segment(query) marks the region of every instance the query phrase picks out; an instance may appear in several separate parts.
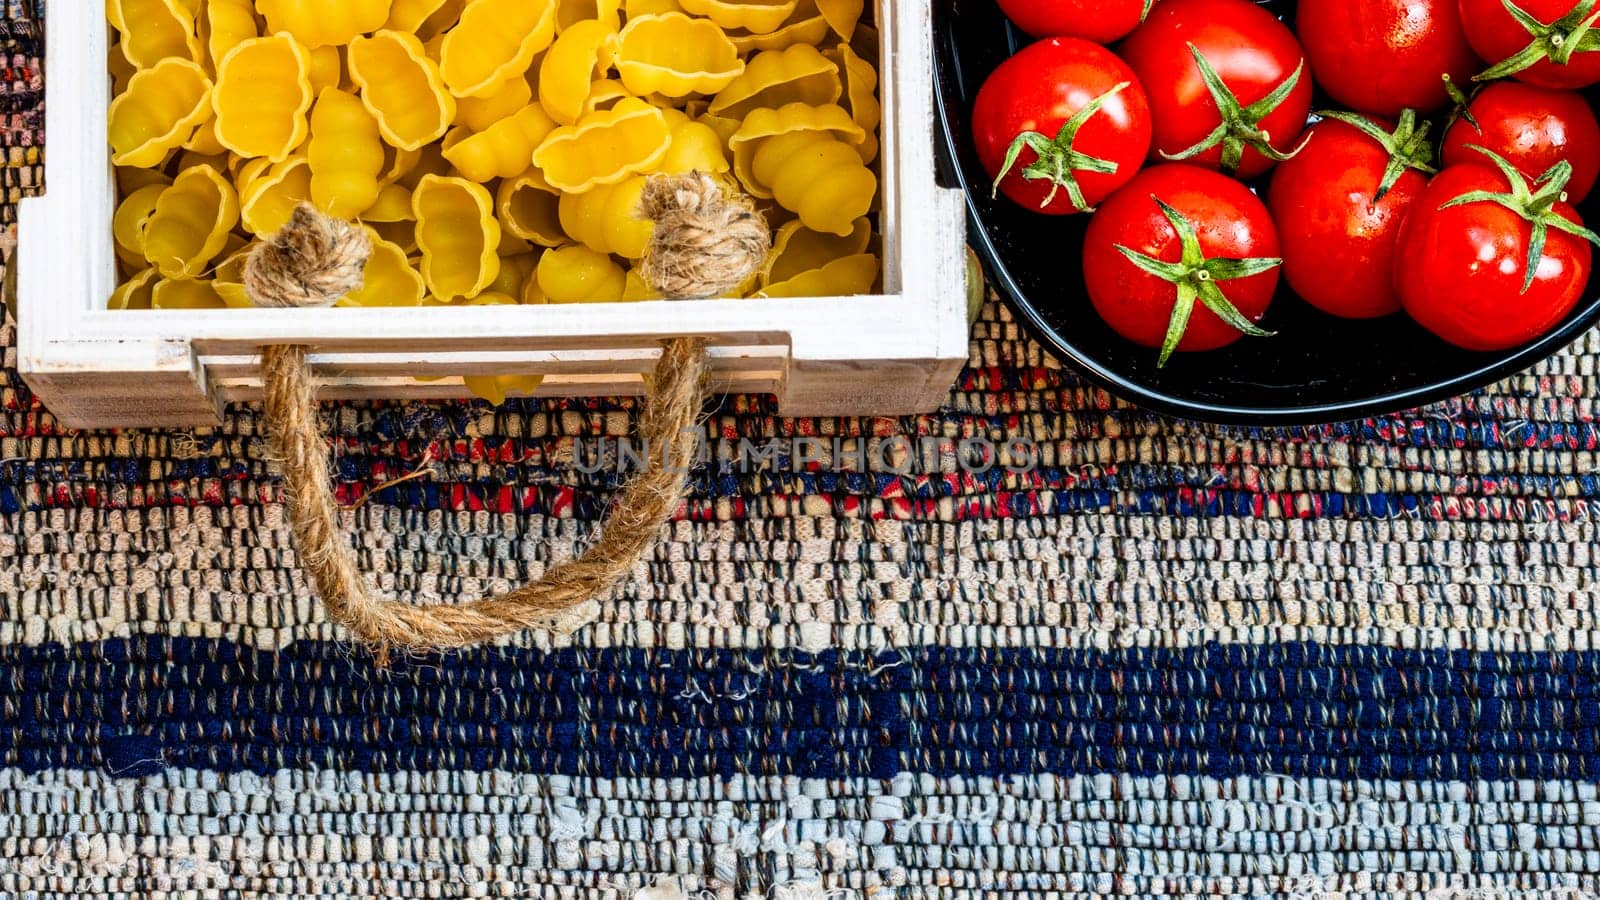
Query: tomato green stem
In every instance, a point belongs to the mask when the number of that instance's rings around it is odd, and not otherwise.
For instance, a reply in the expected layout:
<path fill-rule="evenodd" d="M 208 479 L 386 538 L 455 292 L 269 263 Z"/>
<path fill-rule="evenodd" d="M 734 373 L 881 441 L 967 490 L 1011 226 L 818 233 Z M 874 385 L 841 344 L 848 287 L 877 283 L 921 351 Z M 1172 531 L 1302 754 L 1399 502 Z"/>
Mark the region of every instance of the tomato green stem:
<path fill-rule="evenodd" d="M 1511 76 L 1544 61 L 1566 66 L 1575 54 L 1600 50 L 1600 33 L 1594 30 L 1600 14 L 1596 8 L 1598 0 L 1581 0 L 1565 15 L 1550 24 L 1543 23 L 1510 0 L 1500 0 L 1506 10 L 1533 40 L 1521 50 L 1474 77 L 1474 81 L 1488 81 Z"/>
<path fill-rule="evenodd" d="M 1388 161 L 1377 191 L 1372 202 L 1376 203 L 1382 200 L 1408 169 L 1431 175 L 1438 172 L 1432 165 L 1433 151 L 1427 136 L 1432 125 L 1425 121 L 1418 124 L 1416 112 L 1406 108 L 1400 115 L 1394 132 L 1387 132 L 1375 123 L 1359 114 L 1339 111 L 1327 111 L 1316 113 L 1323 118 L 1341 122 L 1355 128 L 1379 144 L 1388 155 Z"/>
<path fill-rule="evenodd" d="M 1470 107 L 1473 98 L 1464 93 L 1460 87 L 1454 83 L 1452 76 L 1448 73 L 1443 73 L 1441 77 L 1447 94 L 1452 101 L 1453 107 L 1444 127 L 1443 133 L 1447 135 L 1450 129 L 1458 119 L 1466 121 L 1473 129 L 1481 134 L 1483 129 L 1471 112 Z M 1474 98 L 1481 86 L 1474 89 Z"/>
<path fill-rule="evenodd" d="M 1549 230 L 1553 228 L 1600 246 L 1600 236 L 1563 216 L 1553 208 L 1567 199 L 1566 186 L 1572 175 L 1572 165 L 1564 160 L 1558 162 L 1539 177 L 1531 187 L 1526 177 L 1501 155 L 1475 144 L 1468 147 L 1488 157 L 1510 184 L 1510 192 L 1469 191 L 1441 205 L 1440 210 L 1468 204 L 1485 202 L 1499 205 L 1515 213 L 1530 223 L 1531 227 L 1523 294 L 1531 288 L 1547 242 Z"/>
<path fill-rule="evenodd" d="M 1272 145 L 1270 135 L 1260 127 L 1260 122 L 1283 104 L 1296 87 L 1304 73 L 1304 58 L 1288 78 L 1265 97 L 1247 107 L 1242 105 L 1211 64 L 1192 42 L 1188 47 L 1206 86 L 1219 110 L 1221 121 L 1217 128 L 1196 144 L 1176 154 L 1160 153 L 1165 158 L 1172 161 L 1187 160 L 1220 146 L 1222 150 L 1221 167 L 1228 173 L 1236 172 L 1243 160 L 1244 149 L 1248 147 L 1277 162 L 1285 161 L 1296 155 L 1305 145 L 1305 141 L 1286 154 Z"/>
<path fill-rule="evenodd" d="M 1223 293 L 1217 282 L 1242 279 L 1266 272 L 1283 264 L 1280 258 L 1206 258 L 1196 230 L 1186 217 L 1158 197 L 1152 196 L 1180 239 L 1180 260 L 1176 263 L 1165 262 L 1122 245 L 1115 245 L 1115 249 L 1142 271 L 1173 284 L 1176 289 L 1176 299 L 1157 363 L 1158 368 L 1164 367 L 1176 350 L 1186 331 L 1196 302 L 1200 302 L 1231 327 L 1248 336 L 1265 337 L 1275 333 L 1261 328 L 1241 313 Z"/>
<path fill-rule="evenodd" d="M 1123 82 L 1094 99 L 1066 121 L 1053 139 L 1039 132 L 1029 131 L 1019 134 L 1009 146 L 1000 171 L 993 182 L 991 196 L 997 194 L 1001 183 L 1014 167 L 1023 149 L 1032 149 L 1038 158 L 1023 168 L 1021 175 L 1024 180 L 1048 179 L 1051 183 L 1050 190 L 1040 205 L 1041 209 L 1047 208 L 1061 189 L 1065 189 L 1074 208 L 1080 212 L 1092 212 L 1093 208 L 1087 204 L 1075 172 L 1084 171 L 1111 175 L 1119 171 L 1116 163 L 1079 152 L 1074 147 L 1079 130 L 1115 96 L 1131 86 L 1131 82 Z"/>

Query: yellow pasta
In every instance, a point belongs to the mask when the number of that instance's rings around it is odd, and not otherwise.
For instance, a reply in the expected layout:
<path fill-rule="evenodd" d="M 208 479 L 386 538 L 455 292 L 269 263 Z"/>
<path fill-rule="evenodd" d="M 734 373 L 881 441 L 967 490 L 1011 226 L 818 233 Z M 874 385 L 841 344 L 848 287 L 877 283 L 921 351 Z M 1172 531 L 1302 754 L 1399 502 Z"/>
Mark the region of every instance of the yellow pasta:
<path fill-rule="evenodd" d="M 742 54 L 760 51 L 776 51 L 799 45 L 817 46 L 826 36 L 831 27 L 827 19 L 818 8 L 817 0 L 800 0 L 794 12 L 782 27 L 769 33 L 749 33 L 731 34 L 730 38 Z"/>
<path fill-rule="evenodd" d="M 541 293 L 549 303 L 598 302 L 621 301 L 626 285 L 625 271 L 606 255 L 580 245 L 574 245 L 546 251 L 537 265 L 536 277 Z"/>
<path fill-rule="evenodd" d="M 259 36 L 253 0 L 208 0 L 203 13 L 207 28 L 207 51 L 214 72 L 231 50 L 241 43 Z"/>
<path fill-rule="evenodd" d="M 512 254 L 501 253 L 501 261 L 500 272 L 494 282 L 490 284 L 485 293 L 496 293 L 514 297 L 521 295 L 525 282 L 533 275 L 541 253 L 526 251 Z"/>
<path fill-rule="evenodd" d="M 881 106 L 876 96 L 877 76 L 875 68 L 852 49 L 849 44 L 841 43 L 827 55 L 835 59 L 844 75 L 845 93 L 852 119 L 863 130 L 864 136 L 858 150 L 864 162 L 870 163 L 876 158 L 879 146 L 876 132 L 881 122 Z"/>
<path fill-rule="evenodd" d="M 438 65 L 429 58 L 415 35 L 393 31 L 380 31 L 370 37 L 357 39 L 349 46 L 348 59 L 351 79 L 360 89 L 362 99 L 379 123 L 380 132 L 391 145 L 404 150 L 417 150 L 438 139 L 448 130 L 457 112 L 456 99 L 446 90 Z"/>
<path fill-rule="evenodd" d="M 501 228 L 494 216 L 492 199 L 482 186 L 460 178 L 429 175 L 423 178 L 413 196 L 418 246 L 422 253 L 421 273 L 430 291 L 441 299 L 470 298 L 482 292 L 498 276 L 499 258 L 496 252 L 501 239 Z"/>
<path fill-rule="evenodd" d="M 244 285 L 244 268 L 249 255 L 255 245 L 247 244 L 231 252 L 223 250 L 223 261 L 216 267 L 212 281 L 213 288 L 229 308 L 252 308 L 256 305 L 251 301 Z"/>
<path fill-rule="evenodd" d="M 227 308 L 227 304 L 211 280 L 174 279 L 170 278 L 162 280 L 155 285 L 151 295 L 151 307 L 157 310 L 194 310 Z"/>
<path fill-rule="evenodd" d="M 324 46 L 310 50 L 311 65 L 309 79 L 314 95 L 320 95 L 323 90 L 341 87 L 344 79 L 342 49 L 334 46 Z"/>
<path fill-rule="evenodd" d="M 629 269 L 626 274 L 625 285 L 622 300 L 632 302 L 663 299 L 661 293 L 647 282 L 637 269 Z"/>
<path fill-rule="evenodd" d="M 805 226 L 814 230 L 843 236 L 851 232 L 855 220 L 868 212 L 876 195 L 877 178 L 863 163 L 853 147 L 826 132 L 798 131 L 766 138 L 755 153 L 751 167 L 754 183 L 767 187 L 779 204 L 795 212 Z"/>
<path fill-rule="evenodd" d="M 507 81 L 495 93 L 482 97 L 461 99 L 458 103 L 454 124 L 464 126 L 475 132 L 481 132 L 521 110 L 533 101 L 534 91 L 528 80 L 523 78 L 514 78 Z"/>
<path fill-rule="evenodd" d="M 120 258 L 133 264 L 140 265 L 147 261 L 145 255 L 145 228 L 167 186 L 159 183 L 143 187 L 127 195 L 113 213 L 112 230 L 115 246 Z"/>
<path fill-rule="evenodd" d="M 363 286 L 340 300 L 336 305 L 341 307 L 364 306 L 415 306 L 421 303 L 427 292 L 423 277 L 411 266 L 404 247 L 386 240 L 374 229 L 367 227 L 366 231 L 372 246 L 372 254 L 363 272 Z"/>
<path fill-rule="evenodd" d="M 311 62 L 309 51 L 286 33 L 268 37 L 248 39 L 235 46 L 219 66 L 217 85 L 211 100 L 217 116 L 217 138 L 225 147 L 243 157 L 264 157 L 276 162 L 286 159 L 305 139 L 310 128 L 306 117 L 314 99 L 309 78 Z"/>
<path fill-rule="evenodd" d="M 344 219 L 357 218 L 375 203 L 382 187 L 380 177 L 385 161 L 381 138 L 376 121 L 357 97 L 329 87 L 320 94 L 311 116 L 311 137 L 307 147 L 307 160 L 311 173 L 312 203 L 329 215 Z"/>
<path fill-rule="evenodd" d="M 153 266 L 138 272 L 118 286 L 113 292 L 108 302 L 108 310 L 147 310 L 152 308 L 153 289 L 160 277 L 159 273 Z"/>
<path fill-rule="evenodd" d="M 194 131 L 211 117 L 212 83 L 198 64 L 186 59 L 167 59 L 132 76 L 127 92 L 112 102 L 108 112 L 108 137 L 113 153 L 112 162 L 119 166 L 155 167 L 193 135 Z"/>
<path fill-rule="evenodd" d="M 585 100 L 582 113 L 586 114 L 602 110 L 609 110 L 622 100 L 632 95 L 621 82 L 610 79 L 606 79 L 592 83 L 588 96 Z"/>
<path fill-rule="evenodd" d="M 462 16 L 467 0 L 444 0 L 433 14 L 429 16 L 415 32 L 418 38 L 427 41 L 441 35 L 456 25 Z"/>
<path fill-rule="evenodd" d="M 614 32 L 619 26 L 620 0 L 557 0 L 556 19 L 555 28 L 558 35 L 574 25 L 586 21 L 598 21 Z"/>
<path fill-rule="evenodd" d="M 456 97 L 474 97 L 492 94 L 500 84 L 527 71 L 537 53 L 549 46 L 554 36 L 556 0 L 472 0 L 466 6 L 457 25 L 445 35 L 440 51 L 440 65 L 445 83 Z"/>
<path fill-rule="evenodd" d="M 818 105 L 834 103 L 841 96 L 842 88 L 838 67 L 819 52 L 814 46 L 799 44 L 786 49 L 761 52 L 751 59 L 742 75 L 717 94 L 708 107 L 708 112 L 725 117 L 743 119 L 750 111 L 760 108 L 774 108 L 791 103 Z"/>
<path fill-rule="evenodd" d="M 218 171 L 208 166 L 198 166 L 184 171 L 176 178 L 173 185 L 162 193 L 143 228 L 144 256 L 168 279 L 195 278 L 227 244 L 230 232 L 239 221 L 240 207 L 234 188 Z"/>
<path fill-rule="evenodd" d="M 820 15 L 839 38 L 847 41 L 851 39 L 864 9 L 864 0 L 815 0 Z"/>
<path fill-rule="evenodd" d="M 685 10 L 696 15 L 705 16 L 726 30 L 742 29 L 752 33 L 764 34 L 776 31 L 794 13 L 799 0 L 680 0 Z"/>
<path fill-rule="evenodd" d="M 702 122 L 693 120 L 679 110 L 664 110 L 670 133 L 670 144 L 667 152 L 652 170 L 657 173 L 676 174 L 700 171 L 712 174 L 727 172 L 730 168 L 723 139 L 712 127 Z"/>
<path fill-rule="evenodd" d="M 121 50 L 128 62 L 141 69 L 150 69 L 169 59 L 199 62 L 202 57 L 192 12 L 176 0 L 106 0 L 108 18 L 121 34 Z"/>
<path fill-rule="evenodd" d="M 585 111 L 585 103 L 598 73 L 609 68 L 616 46 L 617 36 L 612 27 L 598 20 L 576 22 L 564 30 L 544 55 L 538 70 L 538 93 L 540 104 L 556 123 L 567 125 L 575 123 Z"/>
<path fill-rule="evenodd" d="M 446 0 L 392 0 L 388 17 L 382 27 L 385 29 L 416 34 L 430 18 L 446 6 Z"/>
<path fill-rule="evenodd" d="M 390 0 L 257 0 L 259 9 L 264 14 L 270 33 L 287 32 L 303 45 L 313 48 L 332 45 L 345 45 L 360 35 L 381 29 L 390 15 Z"/>
<path fill-rule="evenodd" d="M 718 25 L 706 19 L 693 19 L 681 13 L 647 15 L 631 20 L 618 37 L 616 63 L 623 85 L 636 94 L 659 94 L 668 97 L 716 93 L 743 74 L 745 66 L 733 44 Z"/>
<path fill-rule="evenodd" d="M 766 297 L 822 297 L 859 295 L 871 292 L 881 270 L 880 260 L 875 254 L 865 253 L 836 259 L 818 268 L 797 274 L 784 281 L 770 283 L 759 294 Z"/>
<path fill-rule="evenodd" d="M 768 258 L 760 273 L 760 279 L 763 286 L 788 280 L 804 272 L 820 268 L 833 260 L 865 252 L 871 240 L 871 223 L 864 217 L 854 221 L 850 234 L 843 236 L 812 231 L 798 221 L 789 222 L 778 229 Z"/>
<path fill-rule="evenodd" d="M 653 223 L 636 215 L 641 194 L 647 180 L 646 176 L 634 176 L 615 184 L 598 186 L 582 194 L 562 194 L 559 200 L 558 213 L 561 226 L 568 236 L 594 251 L 635 259 L 641 258 L 654 230 Z"/>
<path fill-rule="evenodd" d="M 675 0 L 624 0 L 624 19 L 629 20 L 645 15 L 662 14 L 672 12 L 682 12 L 687 11 Z"/>
<path fill-rule="evenodd" d="M 525 171 L 529 166 L 535 149 L 557 126 L 540 105 L 531 104 L 518 113 L 494 125 L 482 133 L 466 137 L 443 151 L 444 156 L 464 177 L 481 183 L 497 178 L 513 177 Z"/>
<path fill-rule="evenodd" d="M 280 163 L 266 165 L 258 176 L 246 178 L 241 172 L 241 219 L 246 230 L 252 234 L 262 237 L 275 233 L 287 224 L 296 206 L 312 200 L 312 173 L 305 155 L 296 155 Z"/>
<path fill-rule="evenodd" d="M 765 143 L 775 136 L 800 132 L 817 132 L 830 134 L 852 145 L 864 140 L 864 133 L 843 108 L 833 104 L 818 106 L 795 103 L 777 109 L 759 108 L 749 114 L 729 142 L 733 152 L 733 169 L 741 185 L 755 197 L 772 198 L 770 186 L 755 176 L 753 170 L 755 155 Z"/>
<path fill-rule="evenodd" d="M 414 215 L 412 208 L 412 191 L 399 184 L 384 184 L 380 189 L 377 200 L 359 216 L 364 222 L 377 223 L 411 221 Z"/>
<path fill-rule="evenodd" d="M 559 221 L 559 192 L 550 187 L 538 169 L 531 169 L 516 178 L 504 179 L 497 190 L 496 209 L 504 229 L 509 233 L 544 247 L 556 247 L 568 241 Z"/>
<path fill-rule="evenodd" d="M 652 167 L 666 154 L 671 138 L 662 111 L 636 98 L 626 98 L 611 109 L 585 115 L 576 125 L 560 127 L 551 132 L 534 152 L 533 163 L 542 170 L 548 183 L 560 191 L 580 193 L 601 184 L 613 183 Z"/>

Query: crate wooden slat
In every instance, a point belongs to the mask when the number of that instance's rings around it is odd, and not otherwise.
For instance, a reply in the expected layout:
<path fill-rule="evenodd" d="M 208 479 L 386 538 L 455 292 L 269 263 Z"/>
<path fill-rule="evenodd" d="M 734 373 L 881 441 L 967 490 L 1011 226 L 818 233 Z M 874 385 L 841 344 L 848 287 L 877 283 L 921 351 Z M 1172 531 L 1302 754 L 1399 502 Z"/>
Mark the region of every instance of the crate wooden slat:
<path fill-rule="evenodd" d="M 892 415 L 932 410 L 941 403 L 966 356 L 964 214 L 959 194 L 937 184 L 934 154 L 930 10 L 927 0 L 878 0 L 881 42 L 883 294 L 876 296 L 527 306 L 304 310 L 110 311 L 103 308 L 116 282 L 110 223 L 115 197 L 106 145 L 108 32 L 99 3 L 53 5 L 48 22 L 46 195 L 22 203 L 19 263 L 19 368 L 31 388 L 65 424 L 78 428 L 215 425 L 223 403 L 259 398 L 258 347 L 273 343 L 309 343 L 328 399 L 461 397 L 462 374 L 547 374 L 541 396 L 639 394 L 663 338 L 693 335 L 709 340 L 714 381 L 719 391 L 775 393 L 784 412 L 796 415 Z M 445 376 L 445 381 L 416 382 L 418 376 Z"/>

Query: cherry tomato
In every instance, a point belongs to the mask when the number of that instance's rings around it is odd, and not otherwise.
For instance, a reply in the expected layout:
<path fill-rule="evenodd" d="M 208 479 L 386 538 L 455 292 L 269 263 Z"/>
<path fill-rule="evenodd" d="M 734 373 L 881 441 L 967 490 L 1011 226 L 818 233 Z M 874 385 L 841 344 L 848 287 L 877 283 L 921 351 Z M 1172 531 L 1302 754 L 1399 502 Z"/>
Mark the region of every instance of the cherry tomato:
<path fill-rule="evenodd" d="M 1246 0 L 1164 0 L 1122 46 L 1121 52 L 1148 92 L 1154 124 L 1154 150 L 1159 154 L 1233 172 L 1246 179 L 1260 175 L 1293 151 L 1306 124 L 1313 92 L 1311 73 L 1304 70 L 1304 53 L 1292 33 L 1268 11 Z M 1211 80 L 1195 55 L 1202 57 L 1217 77 Z"/>
<path fill-rule="evenodd" d="M 1297 294 L 1317 308 L 1336 316 L 1367 319 L 1399 312 L 1402 304 L 1393 286 L 1394 251 L 1403 220 L 1427 183 L 1431 155 L 1426 128 L 1416 129 L 1414 113 L 1405 112 L 1398 128 L 1352 116 L 1350 122 L 1327 118 L 1313 127 L 1303 151 L 1274 171 L 1268 203 L 1278 227 L 1283 249 L 1283 275 Z"/>
<path fill-rule="evenodd" d="M 1564 188 L 1565 172 L 1529 189 L 1525 178 L 1500 157 L 1489 163 L 1470 162 L 1446 168 L 1423 190 L 1401 230 L 1394 279 L 1405 310 L 1428 330 L 1450 343 L 1470 350 L 1491 351 L 1516 347 L 1547 333 L 1569 313 L 1582 296 L 1591 272 L 1592 251 L 1586 239 L 1600 241 L 1585 229 L 1574 207 L 1557 199 Z M 1536 230 L 1546 233 L 1542 250 L 1534 248 Z"/>
<path fill-rule="evenodd" d="M 1279 279 L 1279 238 L 1267 209 L 1246 186 L 1213 170 L 1187 164 L 1165 164 L 1145 170 L 1103 205 L 1090 222 L 1085 236 L 1084 271 L 1089 297 L 1096 310 L 1117 333 L 1138 344 L 1162 348 L 1158 363 L 1163 365 L 1173 351 L 1212 350 L 1232 343 L 1244 335 L 1267 335 L 1256 324 L 1269 306 Z"/>
<path fill-rule="evenodd" d="M 1303 45 L 1317 84 L 1338 102 L 1365 113 L 1392 118 L 1408 107 L 1426 113 L 1450 102 L 1441 77 L 1447 74 L 1458 84 L 1467 82 L 1482 66 L 1463 32 L 1457 0 L 1301 0 L 1296 11 L 1296 32 Z M 1366 61 L 1382 61 L 1379 65 L 1366 65 Z"/>
<path fill-rule="evenodd" d="M 1584 23 L 1598 10 L 1593 0 L 1510 0 L 1522 13 L 1521 20 L 1506 7 L 1506 0 L 1457 0 L 1467 38 L 1478 55 L 1493 65 L 1478 76 L 1482 80 L 1511 76 L 1526 83 L 1549 88 L 1566 89 L 1582 87 L 1600 82 L 1600 54 L 1594 31 L 1587 30 L 1585 39 L 1571 40 L 1575 32 L 1584 31 Z"/>
<path fill-rule="evenodd" d="M 973 131 L 979 160 L 1007 196 L 1025 207 L 1054 214 L 1088 211 L 1135 176 L 1150 151 L 1151 125 L 1148 100 L 1138 78 L 1124 62 L 1103 47 L 1079 38 L 1048 38 L 1028 46 L 1001 64 L 980 87 L 973 111 Z"/>
<path fill-rule="evenodd" d="M 1076 37 L 1102 44 L 1110 44 L 1124 37 L 1141 23 L 1155 0 L 999 0 L 1000 8 L 1010 20 L 1032 37 L 1067 36 Z"/>
<path fill-rule="evenodd" d="M 1459 117 L 1444 135 L 1442 160 L 1445 165 L 1480 161 L 1484 158 L 1468 148 L 1472 145 L 1480 145 L 1505 157 L 1527 177 L 1537 178 L 1563 159 L 1571 164 L 1573 172 L 1568 188 L 1571 202 L 1578 203 L 1588 196 L 1600 175 L 1600 123 L 1588 102 L 1578 93 L 1546 89 L 1514 82 L 1498 82 L 1484 87 L 1472 100 L 1467 110 L 1470 116 Z"/>

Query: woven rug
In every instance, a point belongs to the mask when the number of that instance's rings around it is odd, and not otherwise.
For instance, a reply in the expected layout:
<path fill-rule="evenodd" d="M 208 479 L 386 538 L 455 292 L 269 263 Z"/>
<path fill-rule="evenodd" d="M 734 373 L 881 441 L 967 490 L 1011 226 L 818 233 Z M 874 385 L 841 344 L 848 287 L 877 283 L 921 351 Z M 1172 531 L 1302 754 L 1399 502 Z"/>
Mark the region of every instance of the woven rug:
<path fill-rule="evenodd" d="M 660 546 L 589 629 L 446 657 L 399 659 L 386 671 L 325 623 L 296 566 L 257 410 L 238 406 L 215 432 L 89 434 L 62 431 L 17 378 L 12 326 L 0 333 L 0 897 L 253 897 L 840 898 L 844 897 L 1600 897 L 1600 564 L 1593 504 L 1600 492 L 1596 338 L 1493 390 L 1425 411 L 1313 430 L 1233 432 L 1163 420 L 1117 403 L 1061 369 L 992 304 L 976 328 L 970 364 L 942 413 L 898 420 L 784 420 L 766 398 L 725 398 L 707 424 L 716 440 L 802 434 L 880 441 L 896 434 L 1034 440 L 1044 465 L 1028 474 L 706 471 Z M 574 440 L 629 432 L 633 402 L 600 400 L 483 405 L 349 404 L 326 410 L 354 541 L 383 590 L 420 601 L 478 595 L 536 574 L 588 546 L 617 480 L 569 466 Z M 39 51 L 24 9 L 12 2 L 4 43 L 5 189 L 14 196 L 38 183 Z M 432 458 L 430 477 L 374 491 Z"/>

